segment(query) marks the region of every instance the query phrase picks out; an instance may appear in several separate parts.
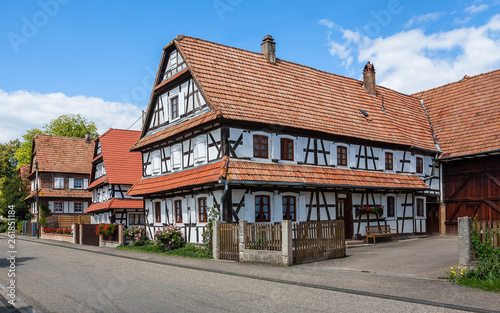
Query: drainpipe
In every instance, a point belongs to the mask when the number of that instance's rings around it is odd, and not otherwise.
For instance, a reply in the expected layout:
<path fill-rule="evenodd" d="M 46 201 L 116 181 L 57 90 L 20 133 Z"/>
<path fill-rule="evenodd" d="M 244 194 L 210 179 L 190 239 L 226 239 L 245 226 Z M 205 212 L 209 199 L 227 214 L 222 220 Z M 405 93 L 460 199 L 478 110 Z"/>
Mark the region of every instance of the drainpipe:
<path fill-rule="evenodd" d="M 228 183 L 226 180 L 224 184 L 225 184 L 223 192 L 221 196 L 222 213 L 225 214 L 225 201 L 227 196 L 228 190 Z M 223 220 L 225 219 L 224 217 Z"/>

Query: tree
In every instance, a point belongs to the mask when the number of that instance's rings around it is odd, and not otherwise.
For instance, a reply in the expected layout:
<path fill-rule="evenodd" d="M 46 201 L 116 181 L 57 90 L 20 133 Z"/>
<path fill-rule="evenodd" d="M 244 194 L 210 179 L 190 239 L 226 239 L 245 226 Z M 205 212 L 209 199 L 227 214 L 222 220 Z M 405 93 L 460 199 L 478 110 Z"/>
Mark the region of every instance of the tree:
<path fill-rule="evenodd" d="M 23 186 L 26 186 L 27 182 L 23 182 L 16 167 L 18 162 L 15 157 L 15 153 L 21 146 L 20 141 L 16 139 L 5 144 L 0 144 L 0 214 L 6 217 L 10 205 L 15 205 L 16 217 L 19 220 L 24 220 L 29 219 L 30 215 L 29 209 L 24 199 L 28 194 L 26 190 Z"/>
<path fill-rule="evenodd" d="M 52 119 L 48 124 L 44 125 L 43 130 L 37 129 L 30 129 L 22 136 L 24 141 L 22 142 L 21 146 L 16 152 L 15 157 L 18 161 L 17 168 L 20 168 L 22 165 L 30 163 L 31 159 L 33 137 L 34 138 L 36 134 L 41 134 L 57 136 L 61 136 L 81 138 L 85 138 L 85 133 L 90 132 L 90 138 L 98 138 L 97 127 L 94 121 L 90 121 L 78 114 L 65 114 L 67 115 L 62 115 L 55 119 Z"/>

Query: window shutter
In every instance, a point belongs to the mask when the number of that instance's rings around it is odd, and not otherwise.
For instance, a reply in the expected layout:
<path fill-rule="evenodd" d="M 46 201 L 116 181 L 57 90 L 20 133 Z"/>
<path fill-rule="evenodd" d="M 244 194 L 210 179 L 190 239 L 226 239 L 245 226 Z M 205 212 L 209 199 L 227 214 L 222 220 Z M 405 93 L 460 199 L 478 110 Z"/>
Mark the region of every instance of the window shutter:
<path fill-rule="evenodd" d="M 307 217 L 306 198 L 305 196 L 299 196 L 298 199 L 298 216 L 297 221 L 306 221 Z"/>
<path fill-rule="evenodd" d="M 245 194 L 245 209 L 243 215 L 244 216 L 241 216 L 242 212 L 240 210 L 240 218 L 242 219 L 246 218 L 246 220 L 250 223 L 255 223 L 255 202 L 254 195 L 250 194 Z"/>
<path fill-rule="evenodd" d="M 181 147 L 181 145 L 179 144 L 175 144 L 177 145 L 172 146 L 172 150 L 171 159 L 173 169 L 177 169 L 181 168 L 182 161 L 181 163 L 182 156 Z"/>
<path fill-rule="evenodd" d="M 179 116 L 182 117 L 185 113 L 185 99 L 188 97 L 185 97 L 185 95 L 183 91 L 182 91 L 178 93 L 179 109 Z"/>
<path fill-rule="evenodd" d="M 252 158 L 253 156 L 253 137 L 251 133 L 247 132 L 243 132 L 243 157 L 247 157 Z"/>
<path fill-rule="evenodd" d="M 87 189 L 88 187 L 88 179 L 84 179 L 83 182 L 83 189 Z"/>
<path fill-rule="evenodd" d="M 74 203 L 75 202 L 71 201 L 69 203 L 69 213 L 74 213 Z"/>
<path fill-rule="evenodd" d="M 379 153 L 379 160 L 378 169 L 386 171 L 385 170 L 385 153 L 390 151 L 386 151 L 383 149 L 381 149 Z M 394 168 L 394 154 L 393 156 L 393 170 Z"/>
<path fill-rule="evenodd" d="M 54 212 L 54 201 L 50 201 L 48 202 L 49 204 L 49 210 L 50 212 Z"/>
<path fill-rule="evenodd" d="M 297 162 L 302 163 L 304 163 L 305 154 L 304 151 L 304 141 L 305 139 L 301 137 L 298 137 L 297 141 L 295 155 L 296 153 L 296 158 Z"/>
<path fill-rule="evenodd" d="M 69 178 L 69 189 L 74 189 L 74 178 Z"/>
<path fill-rule="evenodd" d="M 88 207 L 88 202 L 83 202 L 83 213 L 85 213 L 85 212 Z"/>
<path fill-rule="evenodd" d="M 280 195 L 274 195 L 273 199 L 274 197 L 273 205 L 271 208 L 272 217 L 271 222 L 280 222 L 283 220 L 282 205 L 282 196 Z"/>
<path fill-rule="evenodd" d="M 68 213 L 69 209 L 69 205 L 68 201 L 64 201 L 63 208 L 63 213 Z"/>
<path fill-rule="evenodd" d="M 187 208 L 188 204 L 187 199 L 182 199 L 182 223 L 185 224 L 189 222 L 189 218 L 187 212 Z"/>
<path fill-rule="evenodd" d="M 351 167 L 356 167 L 357 165 L 357 160 L 356 155 L 359 151 L 359 146 L 345 145 L 345 146 L 347 149 L 347 154 L 348 166 Z M 360 167 L 365 165 L 363 162 L 360 162 Z M 362 154 L 363 152 L 363 148 L 361 152 Z"/>
<path fill-rule="evenodd" d="M 337 165 L 337 150 L 336 145 L 332 143 L 330 146 L 330 165 Z"/>

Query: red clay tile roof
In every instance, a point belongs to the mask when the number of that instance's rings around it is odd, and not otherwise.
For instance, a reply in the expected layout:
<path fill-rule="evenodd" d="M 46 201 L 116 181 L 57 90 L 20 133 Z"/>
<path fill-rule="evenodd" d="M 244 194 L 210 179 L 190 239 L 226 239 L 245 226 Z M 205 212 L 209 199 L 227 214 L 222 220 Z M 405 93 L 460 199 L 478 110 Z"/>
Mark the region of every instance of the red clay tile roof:
<path fill-rule="evenodd" d="M 495 150 L 500 149 L 500 70 L 470 77 L 466 77 L 462 80 L 429 90 L 417 93 L 413 96 L 423 99 L 435 132 L 440 147 L 443 152 L 442 157 L 451 157 Z"/>
<path fill-rule="evenodd" d="M 273 64 L 267 62 L 263 54 L 247 51 L 186 36 L 179 36 L 173 41 L 181 53 L 211 108 L 227 119 L 273 124 L 323 132 L 335 135 L 352 137 L 379 142 L 385 142 L 410 146 L 436 151 L 429 122 L 425 113 L 418 99 L 381 87 L 377 87 L 378 97 L 372 96 L 364 88 L 361 81 L 325 72 L 279 59 Z M 135 148 L 166 137 L 178 133 L 177 129 L 164 130 L 161 135 L 152 135 L 141 139 Z M 364 117 L 359 110 L 365 110 L 370 116 Z"/>
<path fill-rule="evenodd" d="M 44 172 L 72 173 L 87 174 L 91 174 L 91 163 L 93 155 L 94 141 L 87 142 L 84 138 L 78 138 L 57 136 L 41 135 L 36 135 L 33 141 L 33 150 L 38 161 L 39 171 Z M 35 169 L 34 163 L 32 161 L 30 177 L 34 173 Z"/>
<path fill-rule="evenodd" d="M 157 193 L 158 192 L 189 186 L 203 185 L 209 183 L 218 181 L 220 179 L 224 179 L 225 175 L 224 171 L 227 167 L 228 158 L 224 158 L 224 160 L 218 162 L 195 168 L 157 177 L 149 178 L 144 178 L 138 182 L 128 190 L 127 195 L 134 196 Z"/>
<path fill-rule="evenodd" d="M 109 183 L 106 175 L 104 176 L 103 176 L 94 181 L 88 186 L 87 190 L 92 191 L 92 189 L 93 189 L 99 186 Z"/>
<path fill-rule="evenodd" d="M 136 143 L 140 135 L 139 131 L 116 129 L 111 128 L 95 140 L 101 143 L 101 153 L 105 168 L 107 174 L 103 177 L 111 184 L 135 184 L 142 176 L 142 161 L 140 152 L 129 152 L 130 148 Z M 92 176 L 89 188 L 95 187 L 104 178 L 100 178 L 96 181 L 92 181 L 93 177 Z"/>
<path fill-rule="evenodd" d="M 238 182 L 267 182 L 283 184 L 324 185 L 339 187 L 382 189 L 408 189 L 423 190 L 429 188 L 418 175 L 387 173 L 372 171 L 346 169 L 321 166 L 301 165 L 268 163 L 224 158 L 222 161 L 196 168 L 158 177 L 142 179 L 128 191 L 127 195 L 142 195 L 158 193 L 184 187 L 216 182 L 223 180 Z"/>
<path fill-rule="evenodd" d="M 210 111 L 188 120 L 181 123 L 172 125 L 168 127 L 157 132 L 142 138 L 130 149 L 132 150 L 136 150 L 149 144 L 160 141 L 171 136 L 196 126 L 216 119 L 218 115 L 214 112 Z"/>
<path fill-rule="evenodd" d="M 94 203 L 89 206 L 85 211 L 85 213 L 89 213 L 93 212 L 102 211 L 113 209 L 143 209 L 143 199 L 121 199 L 113 198 L 110 200 L 105 202 L 99 203 Z"/>
<path fill-rule="evenodd" d="M 91 198 L 92 194 L 89 192 L 85 190 L 64 190 L 60 189 L 62 190 L 41 190 L 39 193 L 39 197 L 51 197 L 72 198 Z M 36 193 L 37 192 L 33 191 L 24 199 L 26 200 L 32 198 L 34 198 Z"/>

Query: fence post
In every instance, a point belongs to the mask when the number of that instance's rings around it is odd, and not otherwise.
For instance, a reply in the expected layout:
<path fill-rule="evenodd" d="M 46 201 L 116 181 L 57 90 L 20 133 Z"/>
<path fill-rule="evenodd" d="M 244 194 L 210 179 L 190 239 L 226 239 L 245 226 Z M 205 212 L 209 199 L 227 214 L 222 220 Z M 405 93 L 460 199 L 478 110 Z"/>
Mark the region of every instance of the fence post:
<path fill-rule="evenodd" d="M 82 245 L 83 243 L 82 244 L 83 235 L 83 231 L 84 227 L 80 225 L 82 225 L 83 224 L 79 224 L 79 244 Z"/>
<path fill-rule="evenodd" d="M 293 260 L 292 239 L 292 221 L 290 220 L 283 220 L 282 223 L 282 265 L 289 266 L 293 264 Z"/>
<path fill-rule="evenodd" d="M 32 237 L 36 237 L 37 235 L 37 226 L 36 222 L 32 222 Z"/>
<path fill-rule="evenodd" d="M 212 242 L 213 258 L 217 260 L 220 258 L 219 249 L 220 240 L 219 235 L 219 227 L 221 223 L 222 222 L 218 220 L 214 222 L 212 232 L 213 230 Z"/>
<path fill-rule="evenodd" d="M 123 245 L 124 243 L 124 226 L 123 224 L 119 224 L 118 227 L 118 241 L 119 245 Z"/>
<path fill-rule="evenodd" d="M 22 235 L 26 236 L 26 231 L 28 221 L 27 223 L 27 221 L 23 221 L 22 224 Z"/>
<path fill-rule="evenodd" d="M 472 240 L 471 236 L 472 232 L 472 217 L 459 217 L 458 220 L 458 256 L 459 260 L 458 262 L 460 266 L 470 266 L 472 263 Z"/>
<path fill-rule="evenodd" d="M 239 260 L 240 262 L 244 261 L 244 251 L 246 248 L 246 231 L 247 223 L 249 222 L 242 220 L 239 221 L 238 238 L 239 256 Z"/>
<path fill-rule="evenodd" d="M 76 230 L 78 226 L 77 225 L 79 224 L 72 224 L 73 235 L 73 239 L 72 243 L 75 244 L 76 244 L 76 242 L 77 230 Z"/>

